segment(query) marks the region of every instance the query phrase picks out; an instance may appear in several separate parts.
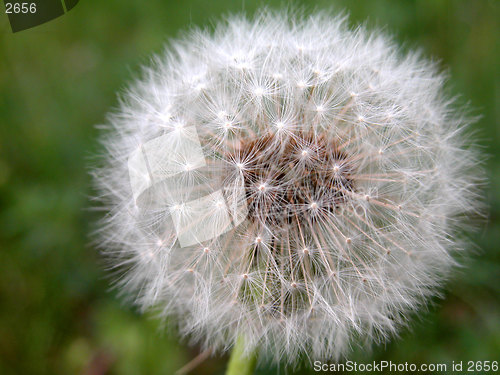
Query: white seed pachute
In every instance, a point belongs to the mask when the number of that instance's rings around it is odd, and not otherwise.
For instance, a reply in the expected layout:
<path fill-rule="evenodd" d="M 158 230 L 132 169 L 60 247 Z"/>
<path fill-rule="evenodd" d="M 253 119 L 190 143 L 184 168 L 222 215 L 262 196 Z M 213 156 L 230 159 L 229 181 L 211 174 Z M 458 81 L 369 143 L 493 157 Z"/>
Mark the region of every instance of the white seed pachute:
<path fill-rule="evenodd" d="M 183 201 L 185 189 L 194 189 L 183 176 L 207 165 L 206 160 L 195 127 L 189 126 L 167 133 L 142 144 L 133 152 L 128 160 L 128 168 L 131 187 L 136 204 L 140 205 L 142 195 L 159 183 L 163 183 L 165 194 L 161 195 L 169 206 L 169 210 L 174 224 L 180 246 L 184 247 L 191 246 L 215 238 L 239 225 L 245 218 L 248 212 L 246 204 L 244 187 L 242 179 L 237 179 L 230 185 L 198 198 L 187 201 Z"/>

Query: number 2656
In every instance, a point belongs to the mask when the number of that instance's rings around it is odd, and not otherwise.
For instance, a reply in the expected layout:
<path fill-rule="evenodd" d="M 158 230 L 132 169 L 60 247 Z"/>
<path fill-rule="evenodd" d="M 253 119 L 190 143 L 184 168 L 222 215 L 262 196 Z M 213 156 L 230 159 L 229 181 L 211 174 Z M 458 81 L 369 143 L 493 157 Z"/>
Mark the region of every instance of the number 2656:
<path fill-rule="evenodd" d="M 32 13 L 32 14 L 36 13 L 36 3 L 32 3 L 24 2 L 20 3 L 19 2 L 15 3 L 6 3 L 6 13 L 9 14 L 18 14 L 22 13 L 23 14 Z"/>

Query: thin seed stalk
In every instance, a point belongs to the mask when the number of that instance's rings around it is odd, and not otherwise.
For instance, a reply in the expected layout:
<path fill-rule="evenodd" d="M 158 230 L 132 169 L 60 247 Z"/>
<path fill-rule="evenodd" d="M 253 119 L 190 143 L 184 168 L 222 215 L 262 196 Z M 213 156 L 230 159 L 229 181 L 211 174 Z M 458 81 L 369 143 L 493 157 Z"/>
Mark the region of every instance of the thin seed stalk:
<path fill-rule="evenodd" d="M 226 375 L 253 375 L 256 366 L 257 360 L 256 353 L 245 353 L 245 340 L 243 336 L 240 336 L 237 341 L 233 348 L 228 365 L 226 372 Z"/>

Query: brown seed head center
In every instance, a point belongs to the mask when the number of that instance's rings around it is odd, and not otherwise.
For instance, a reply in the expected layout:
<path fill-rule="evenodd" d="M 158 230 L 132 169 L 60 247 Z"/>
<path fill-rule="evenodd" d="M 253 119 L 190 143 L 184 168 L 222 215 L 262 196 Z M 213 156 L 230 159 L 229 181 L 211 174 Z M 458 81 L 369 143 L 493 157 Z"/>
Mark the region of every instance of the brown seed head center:
<path fill-rule="evenodd" d="M 251 220 L 256 220 L 267 225 L 278 226 L 296 221 L 312 222 L 319 215 L 335 211 L 348 197 L 348 193 L 353 190 L 352 165 L 348 157 L 339 147 L 336 141 L 311 132 L 295 134 L 287 139 L 279 139 L 273 135 L 269 135 L 243 141 L 237 155 L 232 155 L 233 159 L 238 161 L 237 165 L 242 166 L 246 196 Z"/>

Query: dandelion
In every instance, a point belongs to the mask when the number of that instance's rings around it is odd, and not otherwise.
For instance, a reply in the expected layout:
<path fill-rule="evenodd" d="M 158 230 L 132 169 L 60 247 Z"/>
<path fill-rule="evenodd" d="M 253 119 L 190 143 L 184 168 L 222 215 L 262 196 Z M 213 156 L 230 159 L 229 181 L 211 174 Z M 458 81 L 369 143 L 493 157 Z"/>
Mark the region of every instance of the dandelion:
<path fill-rule="evenodd" d="M 382 342 L 393 335 L 441 284 L 455 264 L 454 254 L 464 249 L 457 232 L 464 228 L 464 219 L 477 211 L 479 203 L 477 185 L 482 176 L 474 149 L 469 147 L 464 131 L 470 120 L 442 93 L 443 78 L 434 65 L 413 53 L 403 55 L 384 34 L 346 27 L 345 17 L 317 14 L 306 17 L 264 11 L 252 21 L 238 15 L 217 26 L 214 33 L 197 30 L 171 45 L 124 96 L 119 110 L 110 116 L 111 131 L 105 136 L 106 164 L 96 172 L 96 179 L 109 210 L 101 229 L 102 246 L 113 267 L 124 273 L 118 282 L 142 309 L 157 309 L 162 317 L 175 316 L 180 332 L 208 348 L 226 350 L 238 342 L 241 353 L 259 352 L 262 358 L 293 363 L 304 353 L 311 359 L 341 359 L 355 343 Z"/>

